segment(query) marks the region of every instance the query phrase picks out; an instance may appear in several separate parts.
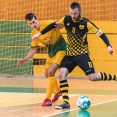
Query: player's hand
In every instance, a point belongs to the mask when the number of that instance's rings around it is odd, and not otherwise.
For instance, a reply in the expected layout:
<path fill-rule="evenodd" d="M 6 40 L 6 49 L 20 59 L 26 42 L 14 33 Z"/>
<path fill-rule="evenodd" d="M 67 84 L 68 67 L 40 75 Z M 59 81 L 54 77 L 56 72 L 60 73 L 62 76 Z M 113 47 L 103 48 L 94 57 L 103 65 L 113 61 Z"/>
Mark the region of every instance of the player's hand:
<path fill-rule="evenodd" d="M 41 33 L 37 33 L 39 34 L 35 34 L 32 38 L 32 40 L 37 40 L 41 35 Z"/>
<path fill-rule="evenodd" d="M 62 24 L 61 24 L 56 23 L 55 26 L 57 29 L 61 29 L 65 26 Z"/>
<path fill-rule="evenodd" d="M 111 46 L 108 46 L 108 51 L 112 56 L 113 54 L 113 50 Z"/>
<path fill-rule="evenodd" d="M 17 66 L 21 66 L 20 67 L 26 62 L 26 59 L 21 59 L 17 62 Z"/>

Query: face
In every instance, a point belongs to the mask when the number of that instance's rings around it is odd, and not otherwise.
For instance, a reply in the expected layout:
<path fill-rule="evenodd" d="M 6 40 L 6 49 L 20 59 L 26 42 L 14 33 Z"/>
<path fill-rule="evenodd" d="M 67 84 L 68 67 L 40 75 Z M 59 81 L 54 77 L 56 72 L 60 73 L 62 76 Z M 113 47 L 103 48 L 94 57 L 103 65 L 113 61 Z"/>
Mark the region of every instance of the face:
<path fill-rule="evenodd" d="M 78 8 L 72 9 L 70 7 L 70 15 L 72 19 L 72 20 L 76 21 L 79 20 L 79 19 L 81 15 L 81 11 L 78 10 Z"/>
<path fill-rule="evenodd" d="M 40 30 L 40 24 L 38 20 L 33 17 L 33 19 L 29 20 L 27 20 L 28 25 L 33 28 L 37 29 L 35 30 Z"/>

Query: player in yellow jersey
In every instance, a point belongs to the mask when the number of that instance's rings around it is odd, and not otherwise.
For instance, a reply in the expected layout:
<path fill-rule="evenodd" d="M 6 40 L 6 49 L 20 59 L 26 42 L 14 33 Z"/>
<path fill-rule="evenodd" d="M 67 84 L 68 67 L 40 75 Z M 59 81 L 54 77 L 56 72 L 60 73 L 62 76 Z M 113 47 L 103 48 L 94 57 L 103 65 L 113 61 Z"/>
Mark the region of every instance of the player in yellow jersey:
<path fill-rule="evenodd" d="M 60 97 L 61 93 L 60 88 L 55 77 L 55 73 L 59 67 L 59 66 L 61 62 L 66 53 L 66 46 L 67 46 L 65 41 L 63 37 L 59 31 L 55 28 L 52 30 L 45 36 L 47 38 L 42 37 L 38 39 L 35 41 L 32 40 L 31 44 L 31 48 L 29 52 L 24 58 L 19 60 L 17 64 L 20 66 L 22 65 L 37 52 L 39 45 L 39 43 L 41 43 L 45 46 L 48 47 L 48 57 L 46 61 L 45 70 L 45 75 L 48 79 L 47 89 L 46 94 L 46 99 L 43 101 L 42 106 L 48 106 L 52 105 L 52 102 L 54 102 Z M 37 19 L 35 15 L 36 14 L 31 13 L 27 13 L 29 14 L 26 14 L 25 19 L 27 21 L 28 25 L 32 27 L 33 29 L 31 35 L 31 37 L 38 33 L 39 33 L 41 24 L 40 23 Z M 51 99 L 51 95 L 52 97 L 53 89 L 55 94 L 52 100 Z"/>
<path fill-rule="evenodd" d="M 67 36 L 68 44 L 66 54 L 61 63 L 58 77 L 60 82 L 60 86 L 63 98 L 64 103 L 63 103 L 59 105 L 55 106 L 55 108 L 65 109 L 70 108 L 68 92 L 68 88 L 69 88 L 67 80 L 67 75 L 77 66 L 79 66 L 84 72 L 89 80 L 93 81 L 108 80 L 113 80 L 117 81 L 117 75 L 110 74 L 102 72 L 96 73 L 92 62 L 89 55 L 88 43 L 87 36 L 88 31 L 90 31 L 94 33 L 98 36 L 103 40 L 107 47 L 107 52 L 108 50 L 109 54 L 113 54 L 113 50 L 111 45 L 107 37 L 104 32 L 100 30 L 97 26 L 89 20 L 84 17 L 81 16 L 81 12 L 82 12 L 80 4 L 76 2 L 73 2 L 70 6 L 70 15 L 67 15 L 61 18 L 59 21 L 55 22 L 55 24 L 47 26 L 46 28 L 39 33 L 35 35 L 34 34 L 33 40 L 36 40 L 36 38 L 47 32 L 55 27 L 59 27 L 59 25 L 64 25 L 65 28 L 67 32 Z"/>

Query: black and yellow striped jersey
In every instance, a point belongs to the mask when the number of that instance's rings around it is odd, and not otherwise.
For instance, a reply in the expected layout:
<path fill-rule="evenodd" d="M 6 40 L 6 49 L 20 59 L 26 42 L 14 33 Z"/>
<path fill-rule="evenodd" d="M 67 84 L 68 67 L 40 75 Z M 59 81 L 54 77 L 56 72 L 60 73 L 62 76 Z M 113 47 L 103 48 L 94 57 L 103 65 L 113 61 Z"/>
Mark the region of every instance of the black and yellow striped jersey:
<path fill-rule="evenodd" d="M 80 17 L 82 18 L 78 21 L 73 21 L 71 17 L 72 16 L 66 15 L 68 16 L 65 16 L 58 21 L 57 23 L 63 24 L 65 27 L 67 31 L 67 34 L 68 38 L 67 36 L 68 42 L 67 55 L 70 56 L 75 56 L 87 53 L 89 53 L 88 46 L 87 38 L 87 34 L 89 30 L 93 32 L 94 33 L 96 33 L 99 37 L 103 32 L 91 22 L 87 19 L 83 17 Z"/>
<path fill-rule="evenodd" d="M 67 15 L 61 18 L 61 19 L 57 21 L 52 23 L 42 30 L 41 33 L 42 35 L 46 33 L 54 28 L 55 28 L 57 23 L 60 24 L 64 25 L 67 32 L 67 40 L 66 40 L 68 45 L 67 46 L 67 53 L 65 53 L 69 56 L 75 56 L 87 53 L 89 54 L 88 44 L 87 37 L 87 33 L 90 31 L 94 33 L 100 37 L 104 42 L 106 45 L 107 46 L 111 46 L 109 41 L 105 34 L 96 26 L 90 21 L 87 19 L 83 17 L 81 17 L 79 21 L 73 21 L 70 15 Z"/>

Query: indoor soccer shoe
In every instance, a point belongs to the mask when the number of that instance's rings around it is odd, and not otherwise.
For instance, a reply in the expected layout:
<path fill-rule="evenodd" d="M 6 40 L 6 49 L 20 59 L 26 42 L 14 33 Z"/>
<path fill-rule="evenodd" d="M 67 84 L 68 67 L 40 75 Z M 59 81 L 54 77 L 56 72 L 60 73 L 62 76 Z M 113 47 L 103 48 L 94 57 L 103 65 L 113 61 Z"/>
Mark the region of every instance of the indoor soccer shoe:
<path fill-rule="evenodd" d="M 70 104 L 65 102 L 63 104 L 57 105 L 54 107 L 57 109 L 70 109 Z"/>
<path fill-rule="evenodd" d="M 51 106 L 52 104 L 51 100 L 50 100 L 46 98 L 43 102 L 42 105 L 43 106 Z"/>
<path fill-rule="evenodd" d="M 61 92 L 59 93 L 55 93 L 53 99 L 52 97 L 52 102 L 53 102 L 57 101 L 60 96 L 62 95 Z"/>

